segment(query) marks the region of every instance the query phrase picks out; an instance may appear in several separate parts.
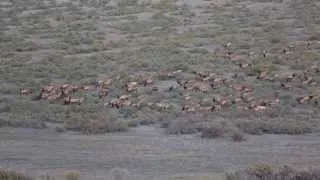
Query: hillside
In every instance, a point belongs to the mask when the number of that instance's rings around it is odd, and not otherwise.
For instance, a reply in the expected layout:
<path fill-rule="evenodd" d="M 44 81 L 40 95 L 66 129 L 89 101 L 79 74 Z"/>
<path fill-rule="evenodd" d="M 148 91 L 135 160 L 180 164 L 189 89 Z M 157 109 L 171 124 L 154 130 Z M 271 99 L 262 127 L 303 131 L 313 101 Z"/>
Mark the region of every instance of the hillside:
<path fill-rule="evenodd" d="M 47 123 L 59 123 L 63 125 L 58 131 L 73 130 L 89 133 L 101 133 L 119 131 L 125 131 L 131 127 L 148 124 L 158 124 L 167 128 L 169 133 L 188 133 L 201 132 L 204 137 L 213 137 L 226 135 L 236 140 L 242 140 L 243 134 L 275 133 L 280 134 L 301 134 L 319 131 L 320 71 L 319 67 L 320 35 L 319 3 L 315 1 L 274 1 L 252 0 L 242 1 L 232 0 L 220 1 L 140 0 L 102 1 L 26 0 L 24 1 L 2 1 L 0 5 L 1 24 L 0 41 L 1 78 L 0 121 L 1 126 L 45 128 Z"/>

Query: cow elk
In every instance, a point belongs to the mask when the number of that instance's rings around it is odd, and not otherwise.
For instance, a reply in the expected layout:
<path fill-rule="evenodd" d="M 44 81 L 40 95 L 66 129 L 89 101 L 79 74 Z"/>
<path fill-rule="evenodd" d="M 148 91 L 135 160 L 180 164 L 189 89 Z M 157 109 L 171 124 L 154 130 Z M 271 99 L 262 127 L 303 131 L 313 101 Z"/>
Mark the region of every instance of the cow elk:
<path fill-rule="evenodd" d="M 101 99 L 106 96 L 108 95 L 108 89 L 103 89 L 101 88 L 98 93 L 99 100 L 100 99 Z"/>
<path fill-rule="evenodd" d="M 117 98 L 112 99 L 108 104 L 112 107 L 111 108 L 117 107 L 116 108 L 118 109 L 122 107 L 122 105 L 119 99 Z"/>
<path fill-rule="evenodd" d="M 20 95 L 29 95 L 31 93 L 29 89 L 20 89 Z"/>
<path fill-rule="evenodd" d="M 79 98 L 72 98 L 71 96 L 67 96 L 66 98 L 65 96 L 64 103 L 65 105 L 76 104 L 81 105 L 83 103 L 84 99 L 83 97 Z"/>
<path fill-rule="evenodd" d="M 161 103 L 157 103 L 155 104 L 158 109 L 158 110 L 162 111 L 167 110 L 171 107 L 170 106 L 169 104 Z"/>
<path fill-rule="evenodd" d="M 138 83 L 136 82 L 130 82 L 125 85 L 127 91 L 130 92 L 137 90 L 137 87 Z"/>

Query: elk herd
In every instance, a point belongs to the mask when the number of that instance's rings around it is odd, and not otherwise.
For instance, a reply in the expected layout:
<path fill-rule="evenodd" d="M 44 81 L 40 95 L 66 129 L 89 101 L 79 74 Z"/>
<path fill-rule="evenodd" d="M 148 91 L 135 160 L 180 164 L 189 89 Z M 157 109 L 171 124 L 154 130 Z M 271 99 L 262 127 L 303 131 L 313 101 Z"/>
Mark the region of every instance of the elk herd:
<path fill-rule="evenodd" d="M 265 99 L 255 98 L 253 94 L 254 88 L 247 84 L 234 83 L 232 79 L 222 78 L 211 72 L 194 72 L 195 78 L 186 80 L 176 79 L 177 84 L 180 86 L 181 91 L 185 91 L 184 96 L 185 103 L 180 106 L 182 106 L 181 110 L 184 112 L 204 112 L 202 111 L 212 112 L 233 106 L 238 109 L 245 110 L 262 111 L 279 104 L 278 94 L 276 93 L 271 97 L 266 97 Z M 94 85 L 77 85 L 73 84 L 51 85 L 46 86 L 40 89 L 40 93 L 34 100 L 62 101 L 64 105 L 68 105 L 75 104 L 80 105 L 85 101 L 84 97 L 75 97 L 72 94 L 78 91 L 94 91 L 98 92 L 98 98 L 102 99 L 107 96 L 112 85 L 119 77 L 116 79 L 108 79 L 104 81 L 99 80 Z M 104 105 L 111 108 L 122 108 L 126 106 L 130 106 L 140 108 L 143 104 L 151 108 L 156 108 L 160 111 L 164 111 L 169 109 L 171 105 L 167 103 L 153 102 L 144 102 L 147 100 L 142 96 L 134 97 L 131 93 L 136 92 L 140 86 L 143 87 L 148 87 L 153 91 L 158 91 L 159 89 L 151 76 L 141 78 L 141 81 L 128 81 L 122 86 L 127 93 L 127 94 L 118 95 L 107 102 Z M 198 102 L 190 95 L 197 92 L 209 95 L 212 89 L 217 89 L 223 87 L 223 86 L 231 89 L 237 93 L 231 94 L 218 94 L 212 94 L 211 98 L 205 98 Z M 308 79 L 308 82 L 316 82 L 311 80 L 313 78 L 307 78 L 302 75 L 296 74 L 292 74 L 285 78 L 286 82 L 280 83 L 280 88 L 287 90 L 293 88 L 288 83 L 297 79 Z M 312 101 L 319 101 L 320 97 L 319 95 L 310 95 L 306 96 L 296 97 L 297 103 L 306 103 Z M 20 89 L 20 95 L 27 95 L 31 94 L 30 90 L 26 89 Z M 166 73 L 168 77 L 174 77 L 175 74 L 182 72 L 181 70 Z M 319 72 L 319 70 L 312 69 L 316 72 Z M 313 83 L 306 83 L 311 85 Z M 169 89 L 174 90 L 171 87 Z"/>
<path fill-rule="evenodd" d="M 169 79 L 174 79 L 178 87 L 170 87 L 169 90 L 172 91 L 177 88 L 181 91 L 184 98 L 184 103 L 180 104 L 182 112 L 189 112 L 193 113 L 198 111 L 201 112 L 203 111 L 212 112 L 227 108 L 234 107 L 238 109 L 244 110 L 263 111 L 280 104 L 279 93 L 275 93 L 267 98 L 255 97 L 254 92 L 254 87 L 248 84 L 241 84 L 233 80 L 239 75 L 235 74 L 229 78 L 221 77 L 213 72 L 193 71 L 194 78 L 177 78 L 178 73 L 186 73 L 181 70 L 163 70 L 157 75 L 164 76 Z M 77 85 L 73 84 L 53 85 L 49 85 L 41 88 L 39 94 L 34 100 L 43 100 L 54 101 L 61 100 L 65 106 L 73 104 L 81 105 L 85 101 L 85 97 L 76 97 L 72 94 L 78 91 L 96 91 L 99 99 L 104 100 L 104 97 L 108 97 L 113 84 L 121 79 L 120 75 L 115 78 L 111 78 L 106 80 L 100 80 L 91 85 Z M 145 102 L 147 101 L 144 95 L 136 95 L 140 87 L 149 88 L 152 92 L 160 90 L 151 73 L 145 75 L 136 80 L 121 81 L 121 87 L 127 94 L 118 95 L 114 98 L 108 100 L 104 105 L 111 108 L 121 108 L 128 106 L 139 108 L 143 105 L 151 108 L 155 108 L 160 111 L 170 110 L 171 104 L 158 102 Z M 268 70 L 260 71 L 256 77 L 257 80 L 275 82 L 279 82 L 279 90 L 291 91 L 297 82 L 302 86 L 318 86 L 318 79 L 313 78 L 314 75 L 319 75 L 320 71 L 319 66 L 312 66 L 301 73 L 295 72 L 284 76 L 278 74 L 271 76 Z M 313 102 L 317 104 L 320 99 L 320 92 L 317 94 L 305 95 L 296 97 L 296 101 L 301 104 Z M 192 97 L 195 93 L 202 93 L 211 98 L 203 98 L 200 102 Z M 253 64 L 247 63 L 238 63 L 238 68 L 243 69 L 253 68 Z M 214 95 L 213 91 L 221 88 L 227 88 L 234 93 L 227 92 Z M 25 96 L 33 93 L 28 89 L 20 89 L 20 95 Z M 228 56 L 232 55 L 231 51 L 228 51 Z M 115 88 L 114 91 L 122 92 Z M 288 53 L 287 49 L 282 53 Z M 226 47 L 230 47 L 229 43 Z"/>

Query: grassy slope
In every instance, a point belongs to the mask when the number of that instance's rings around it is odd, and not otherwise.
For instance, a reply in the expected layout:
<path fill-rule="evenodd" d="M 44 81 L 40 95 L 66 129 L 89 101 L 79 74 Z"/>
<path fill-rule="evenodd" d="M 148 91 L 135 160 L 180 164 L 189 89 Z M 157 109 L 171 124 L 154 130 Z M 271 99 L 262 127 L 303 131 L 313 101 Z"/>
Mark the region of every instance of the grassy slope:
<path fill-rule="evenodd" d="M 260 133 L 279 133 L 296 134 L 317 131 L 319 126 L 319 111 L 319 105 L 310 103 L 305 105 L 297 104 L 295 97 L 312 93 L 319 95 L 320 72 L 308 73 L 318 84 L 312 86 L 304 85 L 299 81 L 291 82 L 292 90 L 280 90 L 280 82 L 289 74 L 294 72 L 301 73 L 313 65 L 319 67 L 320 50 L 319 17 L 319 4 L 313 1 L 293 1 L 286 4 L 268 3 L 261 1 L 233 1 L 217 4 L 204 1 L 193 5 L 182 5 L 172 0 L 163 0 L 143 3 L 136 0 L 122 1 L 113 7 L 112 2 L 88 1 L 53 1 L 27 0 L 22 3 L 17 1 L 5 1 L 1 2 L 0 61 L 1 86 L 0 91 L 0 125 L 5 125 L 41 128 L 45 127 L 45 122 L 53 122 L 64 123 L 67 128 L 91 133 L 124 130 L 129 126 L 159 122 L 167 126 L 170 133 L 187 133 L 207 127 L 212 128 L 207 134 L 231 134 L 242 132 L 253 134 Z M 253 96 L 270 98 L 275 91 L 280 93 L 280 106 L 262 113 L 243 112 L 231 106 L 220 112 L 206 113 L 190 116 L 181 112 L 181 107 L 185 103 L 184 96 L 189 93 L 195 104 L 206 98 L 211 99 L 214 95 L 239 94 L 227 87 L 212 89 L 208 93 L 194 92 L 187 92 L 180 87 L 170 92 L 166 90 L 168 83 L 177 79 L 194 79 L 193 71 L 207 71 L 216 73 L 219 77 L 232 79 L 233 83 L 248 84 L 254 88 Z M 97 92 L 84 93 L 79 91 L 75 96 L 85 96 L 85 103 L 80 106 L 62 106 L 61 102 L 31 101 L 32 97 L 38 94 L 40 88 L 51 83 L 64 83 L 89 84 L 98 80 L 105 79 L 121 75 L 121 79 L 114 84 L 107 98 L 103 100 L 97 99 Z M 130 80 L 135 80 L 142 71 L 154 73 L 154 82 L 165 89 L 155 93 L 147 89 L 139 88 L 136 96 L 144 95 L 148 102 L 160 102 L 169 103 L 172 108 L 164 112 L 145 106 L 138 110 L 132 107 L 116 110 L 107 108 L 102 105 L 117 95 L 126 94 L 122 86 Z M 272 75 L 279 75 L 275 82 L 262 81 L 255 78 L 262 69 L 266 69 Z M 231 49 L 237 56 L 238 61 L 232 61 L 225 57 L 223 44 L 232 42 Z M 182 69 L 183 73 L 171 78 L 163 76 L 159 72 L 166 69 Z M 30 88 L 34 93 L 28 96 L 19 97 L 19 88 Z M 237 66 L 239 62 L 253 64 L 252 68 L 242 69 Z M 293 44 L 288 55 L 281 54 L 282 49 Z M 213 127 L 223 127 L 223 132 L 217 132 Z M 267 51 L 267 56 L 263 57 L 261 51 Z M 238 78 L 231 78 L 234 73 L 238 74 Z M 254 56 L 247 57 L 250 52 L 254 52 Z M 310 46 L 305 45 L 307 40 L 311 42 Z"/>

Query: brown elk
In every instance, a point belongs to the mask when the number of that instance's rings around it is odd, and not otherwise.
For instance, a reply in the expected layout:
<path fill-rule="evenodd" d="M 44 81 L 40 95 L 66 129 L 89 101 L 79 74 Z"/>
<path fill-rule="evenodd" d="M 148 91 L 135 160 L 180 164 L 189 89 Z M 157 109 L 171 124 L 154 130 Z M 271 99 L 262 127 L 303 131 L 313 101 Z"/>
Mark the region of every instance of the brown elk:
<path fill-rule="evenodd" d="M 103 89 L 101 88 L 98 93 L 99 100 L 100 99 L 101 99 L 106 96 L 108 95 L 108 89 Z"/>
<path fill-rule="evenodd" d="M 47 85 L 49 86 L 44 86 L 46 87 L 42 88 L 43 92 L 45 92 L 49 93 L 55 90 L 56 88 L 56 87 L 52 85 Z"/>
<path fill-rule="evenodd" d="M 232 85 L 232 88 L 237 91 L 242 92 L 251 92 L 253 89 L 251 87 L 243 85 Z"/>
<path fill-rule="evenodd" d="M 296 98 L 296 99 L 298 102 L 298 103 L 302 104 L 310 101 L 313 97 L 314 96 L 304 96 L 300 97 Z"/>
<path fill-rule="evenodd" d="M 128 84 L 127 82 L 125 86 L 127 91 L 129 92 L 137 90 L 137 87 L 138 83 L 136 82 L 129 82 Z"/>
<path fill-rule="evenodd" d="M 72 104 L 76 104 L 81 105 L 83 103 L 84 99 L 83 97 L 79 98 L 73 98 L 70 96 L 68 96 L 64 98 L 64 104 L 67 105 Z"/>
<path fill-rule="evenodd" d="M 288 90 L 292 89 L 292 86 L 284 83 L 281 83 L 280 86 L 282 89 Z"/>
<path fill-rule="evenodd" d="M 294 78 L 298 77 L 298 74 L 296 73 L 292 73 L 292 74 L 286 77 L 286 80 L 287 82 L 291 82 Z"/>
<path fill-rule="evenodd" d="M 98 87 L 103 88 L 107 88 L 112 84 L 113 80 L 113 79 L 110 78 L 105 81 L 101 80 L 98 80 L 96 83 L 96 88 L 100 88 Z"/>
<path fill-rule="evenodd" d="M 200 82 L 197 82 L 192 85 L 191 90 L 196 92 L 199 91 L 204 92 L 208 92 L 211 88 L 209 84 L 204 83 Z"/>
<path fill-rule="evenodd" d="M 182 72 L 182 70 L 175 70 L 177 71 L 168 72 L 167 75 L 169 77 L 173 77 L 177 74 Z"/>
<path fill-rule="evenodd" d="M 166 110 L 170 108 L 170 105 L 169 104 L 161 103 L 157 103 L 155 104 L 157 108 L 161 111 Z"/>
<path fill-rule="evenodd" d="M 240 99 L 241 98 L 243 102 L 248 103 L 252 102 L 254 99 L 254 97 L 248 93 L 243 93 L 240 95 Z"/>
<path fill-rule="evenodd" d="M 47 91 L 47 89 L 43 88 L 41 88 L 40 92 L 37 98 L 35 99 L 38 100 L 43 99 L 47 99 L 50 95 Z"/>
<path fill-rule="evenodd" d="M 117 98 L 121 101 L 129 100 L 131 97 L 131 95 L 130 94 L 126 95 L 122 95 Z"/>
<path fill-rule="evenodd" d="M 185 105 L 182 107 L 182 111 L 191 112 L 195 112 L 196 110 L 197 109 L 193 106 L 189 105 Z"/>
<path fill-rule="evenodd" d="M 82 85 L 80 88 L 83 90 L 87 91 L 94 90 L 96 89 L 94 85 Z"/>
<path fill-rule="evenodd" d="M 242 98 L 238 97 L 237 97 L 232 100 L 232 104 L 237 104 L 241 102 L 242 102 Z"/>
<path fill-rule="evenodd" d="M 31 92 L 29 89 L 20 89 L 20 95 L 29 95 Z"/>
<path fill-rule="evenodd" d="M 255 111 L 263 111 L 267 109 L 267 108 L 268 107 L 259 105 L 257 106 L 256 106 L 252 109 Z"/>
<path fill-rule="evenodd" d="M 142 83 L 143 83 L 143 86 L 145 86 L 153 84 L 153 81 L 151 77 L 147 77 L 149 78 L 144 79 Z"/>
<path fill-rule="evenodd" d="M 251 64 L 245 63 L 246 64 L 241 63 L 237 65 L 239 66 L 239 67 L 243 69 L 250 67 L 251 67 Z"/>
<path fill-rule="evenodd" d="M 264 71 L 260 72 L 260 73 L 257 77 L 257 79 L 266 80 L 268 75 L 268 71 Z"/>
<path fill-rule="evenodd" d="M 122 107 L 122 105 L 119 99 L 117 98 L 112 99 L 108 104 L 112 107 L 111 108 L 117 107 L 116 108 L 118 109 Z"/>

